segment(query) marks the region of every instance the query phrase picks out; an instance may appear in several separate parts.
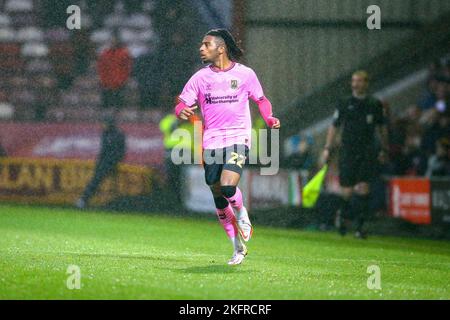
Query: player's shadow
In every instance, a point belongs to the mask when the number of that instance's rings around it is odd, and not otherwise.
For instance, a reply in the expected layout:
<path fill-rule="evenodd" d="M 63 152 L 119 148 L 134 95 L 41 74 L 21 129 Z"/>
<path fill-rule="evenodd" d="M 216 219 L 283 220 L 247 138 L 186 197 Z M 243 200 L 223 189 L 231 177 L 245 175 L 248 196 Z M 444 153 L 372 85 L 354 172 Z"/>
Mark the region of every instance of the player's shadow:
<path fill-rule="evenodd" d="M 230 274 L 239 272 L 240 274 L 248 272 L 249 271 L 245 269 L 240 266 L 217 265 L 216 265 L 207 265 L 203 266 L 197 266 L 184 268 L 180 268 L 174 269 L 176 271 L 181 273 L 198 274 Z"/>

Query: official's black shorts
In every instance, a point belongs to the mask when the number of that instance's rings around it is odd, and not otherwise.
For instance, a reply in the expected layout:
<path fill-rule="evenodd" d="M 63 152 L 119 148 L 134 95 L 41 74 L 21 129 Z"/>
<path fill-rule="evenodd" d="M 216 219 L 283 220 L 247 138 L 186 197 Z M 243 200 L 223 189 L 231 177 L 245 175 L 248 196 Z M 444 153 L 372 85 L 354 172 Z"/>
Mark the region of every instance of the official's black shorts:
<path fill-rule="evenodd" d="M 339 158 L 339 173 L 340 185 L 344 187 L 352 187 L 361 182 L 369 183 L 377 176 L 376 153 L 372 150 L 358 150 L 354 149 L 354 150 L 341 151 Z"/>
<path fill-rule="evenodd" d="M 229 170 L 237 173 L 241 175 L 242 173 L 244 164 L 246 164 L 248 157 L 249 152 L 249 148 L 245 145 L 236 145 L 228 147 L 220 149 L 205 149 L 203 153 L 203 157 L 205 174 L 205 180 L 208 185 L 212 185 L 220 181 L 222 170 Z"/>

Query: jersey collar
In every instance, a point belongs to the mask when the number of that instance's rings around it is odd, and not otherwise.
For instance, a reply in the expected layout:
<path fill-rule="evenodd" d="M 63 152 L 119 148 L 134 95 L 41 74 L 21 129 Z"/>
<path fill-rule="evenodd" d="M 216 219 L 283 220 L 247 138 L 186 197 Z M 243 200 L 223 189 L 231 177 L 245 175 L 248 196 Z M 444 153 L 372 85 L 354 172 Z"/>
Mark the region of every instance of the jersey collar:
<path fill-rule="evenodd" d="M 226 72 L 232 69 L 233 69 L 236 64 L 237 63 L 233 61 L 231 65 L 226 69 L 224 69 L 222 70 L 216 67 L 212 64 L 209 66 L 211 70 L 218 73 L 221 72 Z"/>

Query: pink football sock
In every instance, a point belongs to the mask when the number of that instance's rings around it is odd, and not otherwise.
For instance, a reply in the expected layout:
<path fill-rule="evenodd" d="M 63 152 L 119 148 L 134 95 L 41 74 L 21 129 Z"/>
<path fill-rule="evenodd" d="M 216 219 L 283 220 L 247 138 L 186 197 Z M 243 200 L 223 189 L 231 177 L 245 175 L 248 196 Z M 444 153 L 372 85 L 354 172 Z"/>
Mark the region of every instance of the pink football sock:
<path fill-rule="evenodd" d="M 216 209 L 216 212 L 218 216 L 220 222 L 229 238 L 233 238 L 237 236 L 238 233 L 236 225 L 236 219 L 232 208 L 229 204 L 226 208 L 222 209 Z"/>
<path fill-rule="evenodd" d="M 234 195 L 232 197 L 228 198 L 227 199 L 233 208 L 240 210 L 243 206 L 243 199 L 242 194 L 239 188 L 237 187 L 236 186 L 236 191 Z"/>

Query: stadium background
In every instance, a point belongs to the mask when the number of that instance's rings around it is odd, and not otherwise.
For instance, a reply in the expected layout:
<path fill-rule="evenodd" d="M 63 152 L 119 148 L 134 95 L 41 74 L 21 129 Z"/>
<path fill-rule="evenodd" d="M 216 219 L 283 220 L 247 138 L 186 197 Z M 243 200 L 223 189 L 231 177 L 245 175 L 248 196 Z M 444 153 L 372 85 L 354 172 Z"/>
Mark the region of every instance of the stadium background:
<path fill-rule="evenodd" d="M 199 222 L 213 218 L 214 205 L 203 179 L 202 166 L 183 166 L 180 181 L 183 192 L 181 203 L 174 202 L 164 161 L 164 134 L 160 129 L 161 120 L 172 112 L 176 96 L 189 78 L 201 65 L 198 55 L 198 45 L 206 30 L 217 27 L 229 28 L 240 41 L 246 54 L 243 62 L 255 70 L 283 125 L 280 138 L 281 168 L 277 176 L 260 176 L 258 166 L 247 166 L 241 185 L 255 225 L 322 231 L 334 230 L 334 210 L 333 199 L 338 191 L 338 172 L 333 158 L 319 201 L 320 208 L 302 208 L 302 187 L 319 169 L 317 160 L 336 99 L 351 92 L 349 82 L 353 70 L 366 69 L 371 77 L 370 91 L 382 100 L 389 116 L 390 144 L 390 161 L 376 169 L 382 174 L 373 186 L 371 229 L 373 234 L 450 239 L 450 171 L 433 177 L 428 160 L 436 155 L 436 142 L 450 138 L 450 24 L 450 2 L 443 0 L 399 0 L 395 1 L 267 0 L 172 0 L 100 1 L 0 0 L 0 202 L 0 210 L 5 226 L 41 222 L 33 219 L 50 219 L 42 208 L 68 213 L 92 176 L 95 160 L 100 148 L 101 123 L 113 110 L 104 106 L 104 94 L 97 63 L 115 31 L 127 49 L 132 63 L 123 88 L 123 104 L 116 109 L 119 126 L 126 133 L 127 153 L 117 176 L 106 180 L 92 203 L 92 215 L 118 229 L 114 218 L 101 217 L 95 210 L 165 214 L 172 216 L 192 217 Z M 381 8 L 381 30 L 369 30 L 366 25 L 368 6 L 374 4 Z M 71 14 L 65 11 L 72 4 L 81 8 L 81 30 L 68 30 L 66 23 Z M 308 241 L 336 241 L 327 232 L 323 237 L 307 234 Z M 140 224 L 139 216 L 131 218 L 116 216 L 132 230 L 131 223 Z M 403 242 L 387 238 L 378 242 L 382 246 L 398 245 L 401 251 Z M 429 245 L 440 255 L 448 257 L 448 250 L 437 244 Z M 158 217 L 157 222 L 175 227 L 178 221 Z M 425 252 L 428 244 L 410 244 L 405 245 Z M 434 292 L 439 297 L 448 297 L 448 287 Z M 270 236 L 270 229 L 264 229 L 261 234 L 277 238 L 279 230 Z M 449 169 L 450 148 L 447 143 L 445 161 Z M 198 274 L 210 270 L 192 267 L 192 272 Z M 36 216 L 25 221 L 26 212 L 36 212 Z M 54 224 L 58 228 L 71 232 L 69 226 Z M 5 255 L 4 270 L 12 267 Z M 276 298 L 294 297 L 283 293 Z M 143 229 L 135 235 L 145 237 Z M 258 126 L 256 111 L 253 123 Z M 191 235 L 201 234 L 194 228 Z M 125 297 L 121 294 L 104 297 Z"/>

